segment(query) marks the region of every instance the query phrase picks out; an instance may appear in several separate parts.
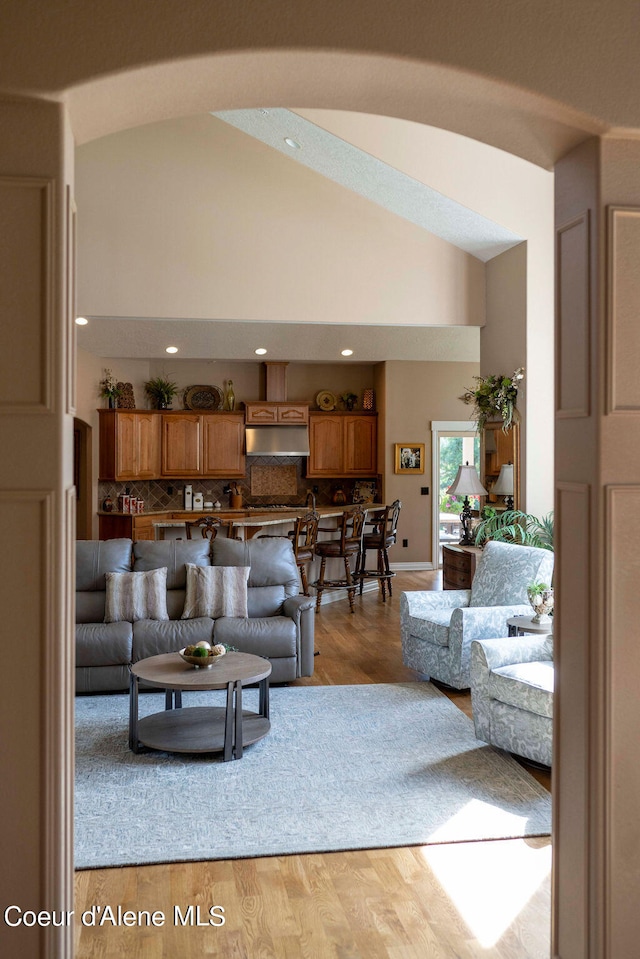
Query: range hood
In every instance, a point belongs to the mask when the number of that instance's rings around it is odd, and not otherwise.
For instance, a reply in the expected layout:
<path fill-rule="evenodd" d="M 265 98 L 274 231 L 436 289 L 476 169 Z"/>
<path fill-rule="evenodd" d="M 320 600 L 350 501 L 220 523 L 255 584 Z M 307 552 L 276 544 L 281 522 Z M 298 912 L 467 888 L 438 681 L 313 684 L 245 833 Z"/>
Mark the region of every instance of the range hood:
<path fill-rule="evenodd" d="M 302 425 L 288 426 L 269 425 L 271 426 L 245 426 L 246 456 L 310 456 L 308 427 Z"/>

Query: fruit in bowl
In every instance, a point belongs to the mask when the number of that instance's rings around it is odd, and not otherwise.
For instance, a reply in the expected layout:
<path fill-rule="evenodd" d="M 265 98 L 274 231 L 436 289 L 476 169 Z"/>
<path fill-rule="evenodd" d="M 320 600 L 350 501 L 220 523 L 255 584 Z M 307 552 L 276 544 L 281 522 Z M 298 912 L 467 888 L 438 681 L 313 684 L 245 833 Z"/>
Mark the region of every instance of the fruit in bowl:
<path fill-rule="evenodd" d="M 196 668 L 208 668 L 220 661 L 227 651 L 223 644 L 219 644 L 212 646 L 207 641 L 202 641 L 194 645 L 188 645 L 179 651 L 182 658 L 188 663 Z"/>

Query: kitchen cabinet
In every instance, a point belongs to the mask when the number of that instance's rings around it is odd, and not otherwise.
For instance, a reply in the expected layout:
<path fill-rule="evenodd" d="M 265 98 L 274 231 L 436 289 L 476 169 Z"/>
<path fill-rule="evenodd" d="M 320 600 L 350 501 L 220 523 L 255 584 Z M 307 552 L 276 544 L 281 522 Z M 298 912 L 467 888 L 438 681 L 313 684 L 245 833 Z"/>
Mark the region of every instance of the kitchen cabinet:
<path fill-rule="evenodd" d="M 256 402 L 246 404 L 245 411 L 245 420 L 247 424 L 254 425 L 264 424 L 268 425 L 281 424 L 306 425 L 309 419 L 308 405 L 277 402 Z"/>
<path fill-rule="evenodd" d="M 203 475 L 209 477 L 236 478 L 245 476 L 244 435 L 244 418 L 242 414 L 232 414 L 226 413 L 218 415 L 214 414 L 203 415 L 202 433 L 203 437 Z"/>
<path fill-rule="evenodd" d="M 179 478 L 202 475 L 202 415 L 195 413 L 180 413 L 162 413 L 162 463 L 161 470 L 162 476 Z"/>
<path fill-rule="evenodd" d="M 307 476 L 312 477 L 371 477 L 377 473 L 377 414 L 363 413 L 321 413 L 311 412 L 310 417 L 310 454 L 308 462 Z"/>
<path fill-rule="evenodd" d="M 127 481 L 157 479 L 161 474 L 161 440 L 160 419 L 154 411 L 99 410 L 99 479 L 106 480 Z"/>
<path fill-rule="evenodd" d="M 163 413 L 162 442 L 162 476 L 167 477 L 185 478 L 194 477 L 222 477 L 226 478 L 245 477 L 244 438 L 244 417 L 242 413 L 180 413 Z"/>
<path fill-rule="evenodd" d="M 135 540 L 155 540 L 155 533 L 154 522 L 164 521 L 170 514 L 159 513 L 144 514 L 101 513 L 99 517 L 99 540 L 105 540 L 119 538 L 127 538 Z"/>
<path fill-rule="evenodd" d="M 185 411 L 167 412 L 135 410 L 99 410 L 100 420 L 99 480 L 129 481 L 165 478 L 213 477 L 232 478 L 245 477 L 244 439 L 244 413 L 211 412 L 205 413 Z"/>

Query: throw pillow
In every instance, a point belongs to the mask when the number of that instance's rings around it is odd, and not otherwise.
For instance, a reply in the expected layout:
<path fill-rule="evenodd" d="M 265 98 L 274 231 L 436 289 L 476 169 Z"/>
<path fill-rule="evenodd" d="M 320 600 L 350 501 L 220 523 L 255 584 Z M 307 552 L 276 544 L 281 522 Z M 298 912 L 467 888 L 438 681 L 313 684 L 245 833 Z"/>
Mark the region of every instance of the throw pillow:
<path fill-rule="evenodd" d="M 133 572 L 105 572 L 106 583 L 105 622 L 134 622 L 147 619 L 164 621 L 169 619 L 166 598 L 167 567 L 147 571 Z"/>
<path fill-rule="evenodd" d="M 184 609 L 181 619 L 204 617 L 216 619 L 223 616 L 248 617 L 247 600 L 247 585 L 250 567 L 199 566 L 192 564 L 186 564 L 186 592 Z"/>

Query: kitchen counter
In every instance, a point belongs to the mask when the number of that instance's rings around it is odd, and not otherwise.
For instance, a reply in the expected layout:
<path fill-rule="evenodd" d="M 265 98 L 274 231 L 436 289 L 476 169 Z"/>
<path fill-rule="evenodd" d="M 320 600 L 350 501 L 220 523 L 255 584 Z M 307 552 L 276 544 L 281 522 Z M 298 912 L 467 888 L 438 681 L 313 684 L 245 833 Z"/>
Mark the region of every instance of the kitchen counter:
<path fill-rule="evenodd" d="M 264 527 L 274 527 L 278 525 L 290 525 L 295 518 L 308 512 L 308 507 L 301 505 L 265 509 L 244 507 L 239 509 L 223 508 L 219 510 L 191 511 L 176 509 L 149 511 L 134 514 L 115 511 L 98 511 L 100 525 L 99 538 L 103 540 L 120 537 L 131 538 L 135 540 L 165 538 L 165 531 L 184 529 L 185 521 L 193 521 L 206 516 L 213 516 L 225 521 L 232 521 L 234 529 L 245 538 L 250 538 Z M 353 508 L 353 504 L 316 507 L 321 520 L 336 518 Z M 383 504 L 367 504 L 366 509 L 379 509 Z"/>

